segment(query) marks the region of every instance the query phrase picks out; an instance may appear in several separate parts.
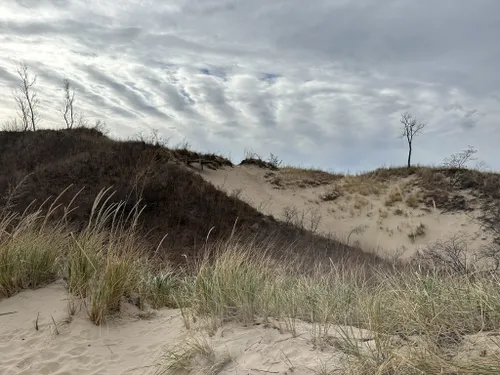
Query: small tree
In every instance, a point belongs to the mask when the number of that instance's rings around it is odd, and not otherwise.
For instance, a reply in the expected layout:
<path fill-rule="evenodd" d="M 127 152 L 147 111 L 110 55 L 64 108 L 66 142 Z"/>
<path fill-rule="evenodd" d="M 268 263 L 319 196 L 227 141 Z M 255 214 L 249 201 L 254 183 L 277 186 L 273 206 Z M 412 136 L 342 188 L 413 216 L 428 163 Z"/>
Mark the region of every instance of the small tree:
<path fill-rule="evenodd" d="M 18 108 L 22 126 L 20 127 L 24 132 L 30 128 L 35 131 L 40 121 L 40 115 L 38 111 L 40 102 L 34 90 L 34 86 L 36 82 L 36 74 L 32 79 L 28 72 L 28 67 L 24 64 L 20 64 L 17 70 L 19 76 L 21 80 L 21 83 L 18 88 L 14 91 L 13 96 Z"/>
<path fill-rule="evenodd" d="M 404 126 L 401 133 L 400 138 L 406 138 L 409 148 L 407 165 L 409 169 L 411 166 L 411 161 L 413 141 L 414 136 L 418 135 L 421 131 L 426 125 L 426 123 L 419 122 L 408 112 L 406 112 L 401 115 L 400 123 Z"/>
<path fill-rule="evenodd" d="M 64 79 L 63 83 L 64 95 L 64 100 L 62 112 L 63 116 L 67 129 L 71 129 L 74 127 L 75 121 L 74 103 L 75 97 L 75 91 L 71 90 L 70 83 L 68 79 Z"/>

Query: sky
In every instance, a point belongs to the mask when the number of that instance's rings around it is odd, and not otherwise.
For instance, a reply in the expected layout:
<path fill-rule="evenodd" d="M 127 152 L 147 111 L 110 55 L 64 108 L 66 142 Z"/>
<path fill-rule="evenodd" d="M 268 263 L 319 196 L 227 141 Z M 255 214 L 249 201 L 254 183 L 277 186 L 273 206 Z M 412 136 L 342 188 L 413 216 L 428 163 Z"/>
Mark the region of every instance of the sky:
<path fill-rule="evenodd" d="M 12 93 L 19 81 L 15 71 L 19 63 L 27 64 L 31 74 L 37 76 L 36 89 L 41 102 L 42 127 L 61 128 L 64 124 L 60 109 L 63 102 L 62 81 L 67 78 L 76 92 L 75 107 L 90 121 L 105 121 L 113 138 L 130 139 L 156 131 L 173 146 L 187 141 L 194 150 L 220 153 L 238 162 L 246 151 L 254 151 L 266 159 L 271 152 L 288 164 L 354 173 L 384 166 L 405 165 L 408 145 L 398 137 L 401 130 L 400 115 L 407 110 L 427 127 L 414 141 L 413 163 L 439 165 L 446 157 L 471 145 L 478 150 L 477 157 L 494 170 L 500 170 L 500 73 L 500 0 L 490 0 L 129 0 L 121 2 L 96 0 L 1 0 L 0 5 L 0 123 L 17 115 Z"/>

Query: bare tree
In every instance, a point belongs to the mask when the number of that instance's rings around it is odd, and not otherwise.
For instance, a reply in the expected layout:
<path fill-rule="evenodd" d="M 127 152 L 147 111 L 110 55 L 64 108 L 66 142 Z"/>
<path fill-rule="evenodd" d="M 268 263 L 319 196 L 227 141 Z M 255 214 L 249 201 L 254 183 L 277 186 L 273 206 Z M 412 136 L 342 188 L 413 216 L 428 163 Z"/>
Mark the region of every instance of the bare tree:
<path fill-rule="evenodd" d="M 443 164 L 445 167 L 461 169 L 465 168 L 467 163 L 470 161 L 478 160 L 473 157 L 477 152 L 477 151 L 474 147 L 469 145 L 468 148 L 458 153 L 453 154 L 450 156 L 444 159 Z"/>
<path fill-rule="evenodd" d="M 406 138 L 408 145 L 409 149 L 408 156 L 408 168 L 411 167 L 411 157 L 412 153 L 413 141 L 414 136 L 418 135 L 426 125 L 426 123 L 419 122 L 408 112 L 406 112 L 401 115 L 400 123 L 404 126 L 401 133 L 400 138 Z"/>
<path fill-rule="evenodd" d="M 35 131 L 40 121 L 40 115 L 38 111 L 40 102 L 34 90 L 34 86 L 37 78 L 36 75 L 32 78 L 28 72 L 28 67 L 24 64 L 20 64 L 17 70 L 19 76 L 21 80 L 21 83 L 13 95 L 17 104 L 22 125 L 22 130 L 26 131 L 30 128 Z"/>
<path fill-rule="evenodd" d="M 72 129 L 75 124 L 75 113 L 74 109 L 75 93 L 74 89 L 72 90 L 70 86 L 70 82 L 68 79 L 64 79 L 63 83 L 64 95 L 64 102 L 62 111 L 64 120 L 66 125 L 67 129 Z"/>

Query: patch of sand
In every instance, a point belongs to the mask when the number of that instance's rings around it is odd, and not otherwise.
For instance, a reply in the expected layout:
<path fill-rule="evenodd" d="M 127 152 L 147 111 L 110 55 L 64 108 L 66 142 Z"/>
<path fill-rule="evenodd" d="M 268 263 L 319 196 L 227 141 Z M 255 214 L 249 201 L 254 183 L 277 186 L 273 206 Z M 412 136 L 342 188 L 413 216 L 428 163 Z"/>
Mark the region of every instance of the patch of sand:
<path fill-rule="evenodd" d="M 179 311 L 167 310 L 159 312 L 155 318 L 150 320 L 142 320 L 126 309 L 118 319 L 111 321 L 108 325 L 99 327 L 90 322 L 83 310 L 69 318 L 67 294 L 62 283 L 56 283 L 47 287 L 33 291 L 24 291 L 10 298 L 0 301 L 0 314 L 12 312 L 12 314 L 0 316 L 0 373 L 5 375 L 16 374 L 56 374 L 60 375 L 79 374 L 145 374 L 145 366 L 151 365 L 156 353 L 164 345 L 171 345 L 181 338 L 183 330 Z M 38 331 L 34 326 L 38 315 Z"/>
<path fill-rule="evenodd" d="M 376 335 L 370 331 L 346 326 L 319 327 L 299 320 L 295 321 L 295 334 L 291 333 L 284 322 L 256 322 L 247 326 L 235 323 L 228 323 L 214 331 L 210 322 L 200 318 L 186 330 L 180 311 L 165 309 L 148 313 L 146 319 L 139 319 L 141 312 L 132 305 L 124 303 L 120 315 L 101 327 L 91 324 L 82 309 L 69 319 L 66 289 L 61 281 L 36 290 L 24 291 L 10 298 L 0 301 L 0 374 L 11 375 L 25 374 L 58 375 L 80 374 L 84 375 L 111 374 L 165 374 L 168 353 L 187 353 L 197 345 L 207 348 L 208 355 L 198 351 L 186 361 L 182 361 L 189 371 L 180 368 L 168 373 L 197 375 L 216 374 L 226 375 L 293 374 L 310 375 L 345 370 L 353 358 L 344 338 L 349 337 L 349 345 L 355 345 L 362 354 L 369 356 L 377 351 Z M 450 348 L 450 356 L 478 361 L 489 358 L 498 358 L 500 345 L 497 332 L 487 332 L 463 337 L 461 345 Z M 403 355 L 415 349 L 415 345 L 423 345 L 419 337 L 411 337 L 404 340 L 397 335 L 384 340 L 395 351 Z M 38 315 L 38 330 L 34 327 Z"/>
<path fill-rule="evenodd" d="M 321 234 L 334 236 L 340 239 L 359 246 L 365 250 L 389 257 L 397 255 L 403 258 L 410 257 L 420 248 L 437 241 L 444 241 L 458 235 L 467 240 L 468 247 L 472 252 L 491 242 L 492 236 L 484 232 L 477 218 L 480 212 L 476 209 L 469 212 L 459 212 L 447 213 L 439 207 L 429 209 L 421 204 L 414 208 L 409 207 L 405 202 L 394 202 L 388 207 L 386 203 L 392 195 L 402 192 L 405 197 L 412 194 L 418 194 L 418 188 L 411 185 L 411 178 L 389 181 L 380 186 L 370 186 L 370 181 L 363 187 L 353 185 L 353 179 L 343 181 L 351 193 L 345 193 L 331 201 L 323 201 L 322 196 L 340 183 L 338 182 L 316 186 L 284 186 L 274 183 L 280 180 L 280 172 L 273 172 L 254 166 L 238 166 L 215 170 L 199 171 L 200 175 L 217 187 L 230 194 L 236 194 L 242 199 L 260 211 L 281 220 L 297 220 L 310 229 L 316 229 Z M 419 236 L 411 236 L 422 223 L 426 234 Z M 356 192 L 357 188 L 365 190 L 373 189 L 377 192 L 366 195 Z"/>
<path fill-rule="evenodd" d="M 232 323 L 220 328 L 209 338 L 201 320 L 197 327 L 187 330 L 184 326 L 180 310 L 158 310 L 147 319 L 138 319 L 139 310 L 130 305 L 125 305 L 120 315 L 105 325 L 98 327 L 89 321 L 82 309 L 69 319 L 67 293 L 61 281 L 40 289 L 24 291 L 10 298 L 0 301 L 0 374 L 10 375 L 19 374 L 63 375 L 76 374 L 156 374 L 162 368 L 157 365 L 168 350 L 178 351 L 188 342 L 207 342 L 219 358 L 229 358 L 218 374 L 259 374 L 266 373 L 287 374 L 292 367 L 296 374 L 315 374 L 320 367 L 325 365 L 338 367 L 344 353 L 334 350 L 321 351 L 314 348 L 310 325 L 297 321 L 297 337 L 284 330 L 282 324 L 256 324 L 246 327 Z M 191 374 L 206 374 L 206 367 L 194 365 Z M 357 335 L 368 338 L 369 332 L 355 329 Z M 34 327 L 38 315 L 38 330 Z"/>

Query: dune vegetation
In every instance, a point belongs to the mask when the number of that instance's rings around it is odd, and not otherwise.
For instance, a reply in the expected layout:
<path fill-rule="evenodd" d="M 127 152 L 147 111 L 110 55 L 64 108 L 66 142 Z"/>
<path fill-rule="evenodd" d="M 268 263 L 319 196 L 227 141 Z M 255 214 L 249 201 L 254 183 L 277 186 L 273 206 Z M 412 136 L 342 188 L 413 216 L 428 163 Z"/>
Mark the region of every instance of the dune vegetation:
<path fill-rule="evenodd" d="M 26 289 L 37 289 L 62 279 L 68 294 L 68 316 L 75 315 L 78 305 L 95 325 L 106 324 L 118 316 L 124 303 L 132 304 L 144 311 L 159 309 L 180 309 L 187 330 L 201 320 L 208 335 L 212 336 L 229 322 L 247 326 L 266 325 L 297 338 L 305 324 L 309 335 L 311 348 L 322 352 L 335 351 L 343 355 L 341 362 L 318 364 L 315 374 L 498 374 L 500 370 L 500 341 L 496 338 L 500 328 L 500 290 L 496 246 L 489 247 L 480 260 L 492 266 L 486 269 L 462 251 L 459 241 L 444 243 L 405 262 L 393 262 L 312 232 L 293 223 L 286 223 L 262 214 L 236 197 L 223 193 L 184 165 L 186 159 L 205 158 L 213 161 L 212 168 L 231 167 L 232 163 L 214 155 L 191 154 L 189 150 L 172 150 L 160 145 L 139 141 L 117 142 L 94 130 L 73 129 L 64 131 L 0 132 L 0 187 L 3 198 L 0 210 L 0 298 L 8 298 Z M 498 176 L 475 171 L 414 167 L 377 170 L 358 177 L 387 179 L 400 175 L 417 175 L 421 185 L 438 196 L 437 190 L 453 196 L 453 189 L 473 189 L 489 208 L 498 198 Z M 233 359 L 215 352 L 206 341 L 192 341 L 174 350 L 165 351 L 153 369 L 158 374 L 197 373 L 220 373 L 232 365 Z M 306 171 L 297 172 L 288 167 L 283 174 L 291 184 L 304 177 Z M 306 178 L 333 183 L 340 178 L 315 171 Z M 495 211 L 492 207 L 484 219 L 495 230 Z M 343 189 L 355 189 L 351 180 Z"/>

